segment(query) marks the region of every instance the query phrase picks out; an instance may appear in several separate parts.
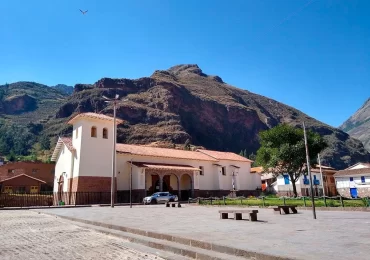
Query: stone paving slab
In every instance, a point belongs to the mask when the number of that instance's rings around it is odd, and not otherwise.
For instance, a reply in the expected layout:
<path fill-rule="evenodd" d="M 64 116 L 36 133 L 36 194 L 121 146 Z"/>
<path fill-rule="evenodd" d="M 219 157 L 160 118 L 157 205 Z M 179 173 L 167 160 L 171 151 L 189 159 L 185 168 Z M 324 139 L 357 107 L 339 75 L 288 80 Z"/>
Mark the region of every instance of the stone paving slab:
<path fill-rule="evenodd" d="M 90 229 L 80 227 L 68 221 L 31 211 L 4 211 L 0 212 L 0 260 L 18 260 L 23 259 L 36 260 L 59 260 L 64 259 L 93 260 L 104 259 L 111 260 L 116 259 L 125 260 L 164 260 L 157 255 L 148 253 L 142 250 L 144 248 L 131 243 L 126 240 L 112 236 L 93 231 Z M 170 259 L 184 259 L 186 258 L 172 257 Z M 153 249 L 145 248 L 145 249 L 155 253 Z"/>
<path fill-rule="evenodd" d="M 135 228 L 203 241 L 266 254 L 301 259 L 369 259 L 370 251 L 370 214 L 366 212 L 317 212 L 317 220 L 312 220 L 312 211 L 300 211 L 299 214 L 281 215 L 275 215 L 271 209 L 259 209 L 258 222 L 226 220 L 220 220 L 218 211 L 221 207 L 214 207 L 185 205 L 181 208 L 167 208 L 163 205 L 148 206 L 122 207 L 110 208 L 106 207 L 80 208 L 37 210 L 42 212 L 54 214 L 127 227 Z M 232 207 L 222 207 L 222 209 L 236 209 Z"/>

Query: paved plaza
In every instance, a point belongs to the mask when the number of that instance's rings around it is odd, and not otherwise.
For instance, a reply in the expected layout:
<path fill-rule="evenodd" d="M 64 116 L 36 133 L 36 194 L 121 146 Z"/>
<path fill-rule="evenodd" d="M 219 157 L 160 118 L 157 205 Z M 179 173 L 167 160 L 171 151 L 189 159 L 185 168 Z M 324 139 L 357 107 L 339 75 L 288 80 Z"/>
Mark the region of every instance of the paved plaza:
<path fill-rule="evenodd" d="M 312 220 L 312 211 L 300 211 L 299 214 L 281 215 L 273 214 L 272 209 L 259 209 L 258 222 L 240 221 L 235 221 L 231 219 L 221 220 L 218 213 L 219 207 L 186 205 L 181 208 L 167 208 L 163 205 L 135 206 L 131 208 L 124 206 L 112 208 L 108 207 L 73 208 L 46 209 L 37 211 L 88 220 L 134 228 L 209 242 L 245 250 L 291 258 L 304 259 L 369 259 L 370 251 L 370 212 L 331 212 L 317 211 L 317 220 Z M 231 209 L 231 207 L 222 207 L 222 209 Z"/>
<path fill-rule="evenodd" d="M 164 259 L 155 255 L 146 253 L 133 249 L 133 244 L 123 239 L 107 235 L 84 228 L 82 228 L 68 221 L 47 215 L 31 211 L 16 210 L 14 211 L 0 211 L 0 260 L 18 260 L 22 259 L 37 260 L 49 260 L 56 259 L 61 260 L 65 259 L 72 260 L 76 259 L 83 260 L 97 260 L 103 259 L 111 260 L 116 259 L 137 260 L 141 259 L 152 260 L 159 260 Z"/>

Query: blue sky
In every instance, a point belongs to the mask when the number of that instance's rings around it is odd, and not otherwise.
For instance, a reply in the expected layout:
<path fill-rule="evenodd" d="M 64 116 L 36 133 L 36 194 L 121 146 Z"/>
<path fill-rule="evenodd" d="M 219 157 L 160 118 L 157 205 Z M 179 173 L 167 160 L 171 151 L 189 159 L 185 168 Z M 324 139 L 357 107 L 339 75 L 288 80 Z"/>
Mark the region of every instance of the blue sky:
<path fill-rule="evenodd" d="M 369 81 L 370 77 L 370 1 L 364 0 L 219 0 L 133 0 L 129 1 L 119 0 L 35 0 L 31 1 L 15 0 L 1 0 L 0 5 L 0 84 L 26 80 L 51 85 L 62 83 L 72 85 L 79 83 L 93 83 L 103 77 L 136 78 L 151 75 L 155 69 L 166 69 L 176 64 L 197 63 L 206 74 L 220 75 L 226 83 L 278 100 L 294 107 L 327 124 L 338 126 L 359 108 L 370 95 Z M 80 14 L 79 9 L 89 9 L 86 15 Z"/>

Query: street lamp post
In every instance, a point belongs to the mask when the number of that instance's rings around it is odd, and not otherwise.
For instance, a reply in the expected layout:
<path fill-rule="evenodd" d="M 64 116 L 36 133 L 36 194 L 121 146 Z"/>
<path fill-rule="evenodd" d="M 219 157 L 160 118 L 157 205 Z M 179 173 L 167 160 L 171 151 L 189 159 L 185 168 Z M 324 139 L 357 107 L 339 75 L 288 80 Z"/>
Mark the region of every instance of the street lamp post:
<path fill-rule="evenodd" d="M 116 106 L 119 95 L 116 95 L 114 99 L 109 99 L 103 96 L 103 97 L 108 100 L 106 101 L 107 103 L 112 102 L 113 104 L 113 133 L 112 138 L 113 136 L 112 149 L 112 167 L 111 186 L 111 207 L 114 208 L 114 200 L 115 186 L 115 182 L 116 162 Z"/>

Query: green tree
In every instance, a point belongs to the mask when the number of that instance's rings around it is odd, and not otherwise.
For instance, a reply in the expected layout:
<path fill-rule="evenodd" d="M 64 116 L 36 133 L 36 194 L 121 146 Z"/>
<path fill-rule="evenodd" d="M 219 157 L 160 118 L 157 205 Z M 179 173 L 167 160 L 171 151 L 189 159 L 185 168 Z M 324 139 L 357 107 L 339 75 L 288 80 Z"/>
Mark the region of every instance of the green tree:
<path fill-rule="evenodd" d="M 187 139 L 184 144 L 184 150 L 190 150 L 190 144 L 191 144 L 189 139 Z"/>
<path fill-rule="evenodd" d="M 47 135 L 42 135 L 40 138 L 40 142 L 39 140 L 41 147 L 41 149 L 46 150 L 50 150 L 50 141 L 49 137 L 45 136 Z"/>
<path fill-rule="evenodd" d="M 14 152 L 12 151 L 11 150 L 7 158 L 9 160 L 7 161 L 14 162 L 16 160 L 16 156 Z"/>
<path fill-rule="evenodd" d="M 272 172 L 275 176 L 288 174 L 293 187 L 294 196 L 297 196 L 296 183 L 302 173 L 306 172 L 306 157 L 304 137 L 303 129 L 297 128 L 284 124 L 283 124 L 262 132 L 259 134 L 261 146 L 257 152 L 256 163 L 260 166 L 262 166 L 265 172 Z M 320 135 L 311 131 L 307 131 L 307 140 L 309 149 L 310 163 L 312 165 L 316 163 L 317 154 L 327 147 L 327 145 Z"/>

